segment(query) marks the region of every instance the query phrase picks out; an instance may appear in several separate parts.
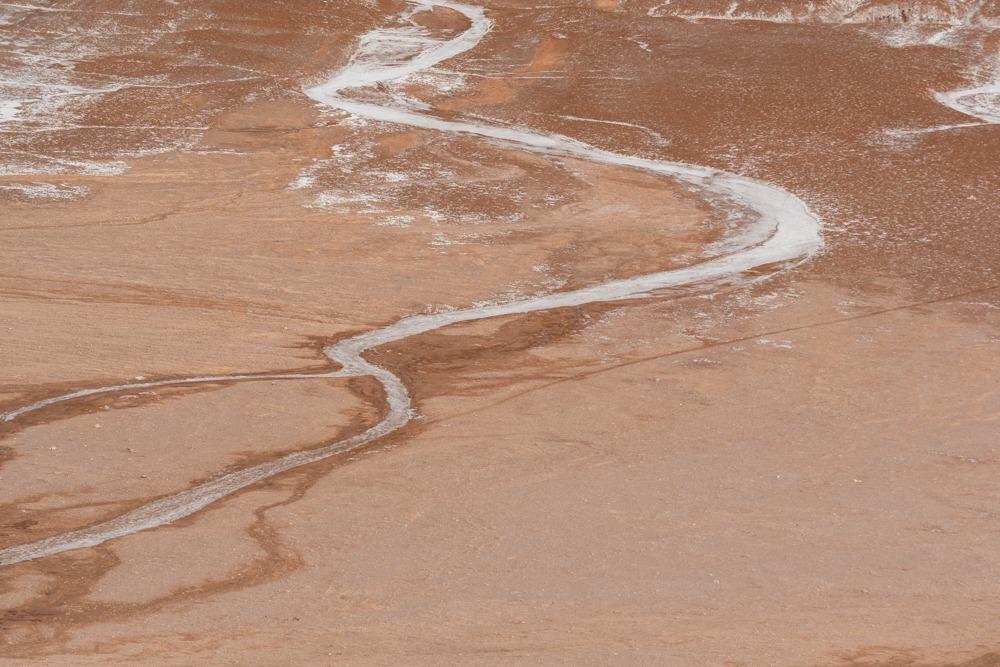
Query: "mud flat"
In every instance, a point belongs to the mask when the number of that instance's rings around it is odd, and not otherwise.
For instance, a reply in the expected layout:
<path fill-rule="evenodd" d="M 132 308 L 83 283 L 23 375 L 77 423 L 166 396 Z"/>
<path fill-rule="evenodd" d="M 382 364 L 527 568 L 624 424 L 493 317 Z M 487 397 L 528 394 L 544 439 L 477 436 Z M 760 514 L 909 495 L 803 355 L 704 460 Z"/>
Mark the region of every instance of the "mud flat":
<path fill-rule="evenodd" d="M 3 340 L 0 541 L 1 654 L 10 660 L 59 664 L 235 662 L 671 662 L 679 664 L 992 664 L 996 589 L 997 345 L 998 138 L 982 58 L 994 44 L 989 21 L 962 23 L 946 36 L 900 47 L 894 23 L 769 22 L 668 15 L 636 2 L 541 8 L 428 2 L 378 7 L 302 3 L 293 12 L 251 14 L 219 2 L 194 11 L 166 3 L 140 12 L 123 4 L 7 9 L 6 35 L 31 56 L 31 35 L 105 21 L 69 71 L 23 71 L 52 90 L 120 86 L 135 104 L 90 92 L 69 104 L 20 104 L 7 132 L 2 255 Z M 93 145 L 78 139 L 108 113 L 154 146 L 140 156 L 114 131 Z M 145 91 L 195 82 L 198 93 L 172 96 L 149 132 Z M 930 16 L 914 35 L 955 28 Z M 65 142 L 35 139 L 59 123 Z M 230 74 L 250 68 L 261 78 L 234 83 Z"/>

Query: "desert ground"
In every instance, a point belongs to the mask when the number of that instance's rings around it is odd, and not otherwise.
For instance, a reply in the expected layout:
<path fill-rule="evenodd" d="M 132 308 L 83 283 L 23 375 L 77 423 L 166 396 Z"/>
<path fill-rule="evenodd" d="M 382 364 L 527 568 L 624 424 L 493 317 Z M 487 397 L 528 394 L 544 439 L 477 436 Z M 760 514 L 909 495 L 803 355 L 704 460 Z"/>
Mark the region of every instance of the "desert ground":
<path fill-rule="evenodd" d="M 1000 666 L 1000 11 L 996 0 L 593 0 L 289 0 L 37 0 L 0 3 L 0 660 L 2 665 L 587 664 Z"/>

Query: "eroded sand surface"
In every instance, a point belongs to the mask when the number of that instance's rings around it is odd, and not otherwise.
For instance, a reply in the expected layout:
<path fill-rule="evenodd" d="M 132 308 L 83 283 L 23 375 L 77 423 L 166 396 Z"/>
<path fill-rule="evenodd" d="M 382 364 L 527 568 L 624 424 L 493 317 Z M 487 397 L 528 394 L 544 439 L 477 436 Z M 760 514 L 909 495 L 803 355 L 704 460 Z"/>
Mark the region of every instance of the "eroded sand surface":
<path fill-rule="evenodd" d="M 291 3 L 73 1 L 0 4 L 0 414 L 0 656 L 12 664 L 359 664 L 522 663 L 1000 665 L 1000 490 L 1000 12 L 995 2 L 731 2 L 419 3 L 301 0 Z"/>

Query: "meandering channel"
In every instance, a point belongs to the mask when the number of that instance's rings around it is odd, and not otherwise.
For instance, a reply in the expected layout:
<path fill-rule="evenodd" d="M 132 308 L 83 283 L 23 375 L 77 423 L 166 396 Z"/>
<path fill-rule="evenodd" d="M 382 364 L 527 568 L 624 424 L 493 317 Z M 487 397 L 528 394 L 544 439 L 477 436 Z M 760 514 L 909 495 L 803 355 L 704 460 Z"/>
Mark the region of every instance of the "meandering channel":
<path fill-rule="evenodd" d="M 445 0 L 415 0 L 401 18 L 401 27 L 376 29 L 363 36 L 351 61 L 324 84 L 305 91 L 316 102 L 370 120 L 478 137 L 509 147 L 552 156 L 566 156 L 663 175 L 683 182 L 752 215 L 736 238 L 719 247 L 722 253 L 690 266 L 505 303 L 412 316 L 328 346 L 322 351 L 338 368 L 330 372 L 198 377 L 126 384 L 80 390 L 29 404 L 0 415 L 0 421 L 9 421 L 57 403 L 105 393 L 170 385 L 284 379 L 307 379 L 368 376 L 381 383 L 388 408 L 384 419 L 359 435 L 227 473 L 183 491 L 160 498 L 111 519 L 90 526 L 0 550 L 0 565 L 9 565 L 76 549 L 95 546 L 115 538 L 161 526 L 198 512 L 211 503 L 269 477 L 364 446 L 401 428 L 413 418 L 409 391 L 399 377 L 363 358 L 366 350 L 461 322 L 567 307 L 645 297 L 660 289 L 739 279 L 749 271 L 771 265 L 788 267 L 811 256 L 821 245 L 820 223 L 803 202 L 774 185 L 706 167 L 621 155 L 563 136 L 517 127 L 460 120 L 446 120 L 421 111 L 348 98 L 349 90 L 394 82 L 424 70 L 475 47 L 489 33 L 493 24 L 482 8 Z M 470 27 L 450 40 L 435 40 L 413 21 L 413 16 L 440 6 L 463 14 Z"/>

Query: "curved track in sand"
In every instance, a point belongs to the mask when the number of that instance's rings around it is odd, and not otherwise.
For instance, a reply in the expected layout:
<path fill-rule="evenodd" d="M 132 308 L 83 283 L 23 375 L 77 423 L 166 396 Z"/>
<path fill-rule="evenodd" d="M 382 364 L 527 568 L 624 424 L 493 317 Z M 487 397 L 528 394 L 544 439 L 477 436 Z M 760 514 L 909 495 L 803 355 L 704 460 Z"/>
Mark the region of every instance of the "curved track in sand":
<path fill-rule="evenodd" d="M 326 373 L 213 376 L 118 385 L 82 390 L 39 401 L 0 415 L 0 421 L 7 421 L 60 402 L 116 391 L 170 385 L 282 379 L 306 379 L 371 376 L 382 385 L 388 408 L 381 422 L 358 435 L 232 472 L 99 523 L 32 542 L 0 550 L 0 565 L 8 565 L 80 548 L 96 546 L 108 540 L 171 523 L 241 489 L 274 475 L 362 447 L 404 426 L 413 417 L 408 389 L 397 376 L 363 358 L 365 350 L 461 322 L 596 303 L 641 298 L 661 289 L 737 280 L 749 271 L 771 265 L 787 266 L 807 258 L 821 246 L 820 224 L 801 200 L 773 185 L 705 167 L 619 155 L 561 135 L 536 132 L 522 128 L 443 119 L 412 110 L 346 98 L 344 91 L 400 80 L 473 48 L 490 30 L 493 24 L 481 8 L 443 0 L 415 0 L 413 7 L 401 16 L 401 27 L 374 30 L 363 37 L 350 63 L 324 84 L 306 91 L 317 102 L 367 119 L 453 133 L 477 136 L 510 147 L 552 156 L 569 156 L 603 164 L 631 168 L 675 178 L 725 201 L 750 217 L 738 238 L 727 244 L 726 252 L 690 266 L 507 303 L 413 316 L 326 347 L 323 353 L 340 368 Z M 416 14 L 439 6 L 462 13 L 471 24 L 461 35 L 445 41 L 434 40 L 412 20 Z"/>
<path fill-rule="evenodd" d="M 942 104 L 962 114 L 980 119 L 981 123 L 973 123 L 969 125 L 984 124 L 1000 124 L 1000 80 L 976 86 L 935 94 L 935 98 Z"/>

